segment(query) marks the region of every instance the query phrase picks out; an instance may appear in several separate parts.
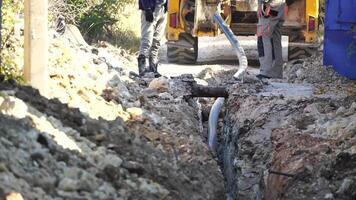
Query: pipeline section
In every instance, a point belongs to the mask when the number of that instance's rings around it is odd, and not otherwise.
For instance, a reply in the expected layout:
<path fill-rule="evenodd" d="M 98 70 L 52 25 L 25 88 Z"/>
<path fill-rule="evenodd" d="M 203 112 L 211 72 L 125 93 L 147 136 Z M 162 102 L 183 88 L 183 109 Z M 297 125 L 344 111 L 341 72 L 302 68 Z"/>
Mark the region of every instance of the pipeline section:
<path fill-rule="evenodd" d="M 237 55 L 239 62 L 239 70 L 232 76 L 237 79 L 243 80 L 243 76 L 248 66 L 248 63 L 246 55 L 244 50 L 234 36 L 233 32 L 231 30 L 226 24 L 220 15 L 220 13 L 215 13 L 213 17 L 214 22 L 216 22 L 221 30 L 225 35 L 231 44 L 235 51 Z M 217 140 L 217 126 L 219 115 L 221 108 L 224 103 L 225 99 L 224 97 L 219 97 L 215 102 L 212 107 L 210 112 L 208 124 L 208 144 L 210 149 L 214 151 L 216 150 Z"/>

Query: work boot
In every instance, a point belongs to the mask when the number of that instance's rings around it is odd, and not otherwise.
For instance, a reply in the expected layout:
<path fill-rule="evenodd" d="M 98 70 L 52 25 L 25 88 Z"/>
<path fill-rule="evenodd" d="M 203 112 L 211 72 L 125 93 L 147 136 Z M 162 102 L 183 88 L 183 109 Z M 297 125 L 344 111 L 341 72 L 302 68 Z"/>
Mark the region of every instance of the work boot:
<path fill-rule="evenodd" d="M 158 62 L 154 62 L 151 56 L 149 59 L 149 71 L 154 73 L 155 78 L 161 77 L 161 75 L 158 71 Z"/>
<path fill-rule="evenodd" d="M 138 60 L 138 66 L 139 76 L 142 76 L 140 77 L 144 76 L 147 71 L 146 66 L 146 57 L 143 55 L 139 55 Z"/>

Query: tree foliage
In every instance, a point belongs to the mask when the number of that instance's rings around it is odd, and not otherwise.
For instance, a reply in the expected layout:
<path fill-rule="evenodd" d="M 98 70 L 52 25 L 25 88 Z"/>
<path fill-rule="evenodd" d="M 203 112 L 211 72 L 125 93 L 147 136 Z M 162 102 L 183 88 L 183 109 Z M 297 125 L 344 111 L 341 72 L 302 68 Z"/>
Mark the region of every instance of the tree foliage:
<path fill-rule="evenodd" d="M 95 41 L 95 39 L 99 38 L 111 31 L 111 26 L 118 21 L 120 13 L 122 12 L 124 8 L 127 4 L 135 2 L 135 0 L 64 0 L 64 2 L 71 12 L 75 16 L 66 16 L 66 20 L 70 19 L 69 23 L 73 23 L 79 25 L 83 34 L 85 38 Z"/>
<path fill-rule="evenodd" d="M 0 57 L 2 62 L 0 68 L 0 74 L 5 76 L 6 79 L 12 79 L 21 80 L 21 70 L 22 66 L 18 66 L 22 63 L 16 62 L 20 59 L 15 59 L 20 52 L 23 45 L 23 43 L 19 37 L 16 37 L 16 34 L 19 35 L 18 30 L 20 29 L 16 29 L 16 24 L 20 24 L 19 18 L 14 16 L 19 16 L 23 10 L 23 0 L 3 0 L 2 5 L 2 28 L 1 33 L 2 31 L 1 44 L 2 44 Z"/>

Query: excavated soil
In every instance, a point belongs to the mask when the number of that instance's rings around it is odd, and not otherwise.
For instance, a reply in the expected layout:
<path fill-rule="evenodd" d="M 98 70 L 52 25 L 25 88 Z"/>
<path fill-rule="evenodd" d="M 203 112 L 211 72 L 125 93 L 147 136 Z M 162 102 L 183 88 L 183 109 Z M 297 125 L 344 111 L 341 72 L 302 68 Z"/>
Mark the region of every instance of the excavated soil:
<path fill-rule="evenodd" d="M 0 82 L 0 199 L 74 199 L 120 199 L 124 200 L 151 199 L 191 200 L 226 199 L 226 193 L 224 180 L 215 158 L 202 139 L 202 129 L 200 107 L 196 100 L 185 97 L 187 92 L 181 79 L 154 78 L 149 76 L 142 78 L 138 78 L 130 71 L 135 68 L 134 57 L 105 43 L 100 43 L 95 48 L 86 44 L 75 27 L 69 27 L 64 35 L 51 38 L 49 76 L 49 93 L 44 97 L 31 87 L 17 85 L 11 81 Z"/>
<path fill-rule="evenodd" d="M 270 80 L 262 82 L 256 80 L 233 84 L 230 88 L 231 94 L 226 105 L 224 124 L 221 128 L 219 157 L 223 167 L 223 171 L 228 183 L 228 190 L 235 199 L 265 199 L 269 200 L 284 199 L 344 199 L 350 200 L 356 198 L 356 172 L 355 168 L 356 148 L 356 89 L 355 82 L 341 78 L 330 68 L 326 68 L 321 65 L 321 58 L 315 57 L 307 60 L 290 63 L 285 67 L 285 80 Z"/>

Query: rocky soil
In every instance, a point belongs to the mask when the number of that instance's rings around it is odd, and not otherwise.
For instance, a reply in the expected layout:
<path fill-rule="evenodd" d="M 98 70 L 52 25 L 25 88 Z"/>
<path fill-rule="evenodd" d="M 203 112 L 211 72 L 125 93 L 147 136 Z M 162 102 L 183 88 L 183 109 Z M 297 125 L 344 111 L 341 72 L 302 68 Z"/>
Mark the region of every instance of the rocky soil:
<path fill-rule="evenodd" d="M 150 200 L 163 199 L 167 200 L 280 199 L 356 199 L 356 86 L 354 82 L 342 78 L 335 74 L 331 68 L 324 68 L 319 57 L 287 63 L 284 80 L 259 81 L 253 76 L 257 69 L 249 69 L 243 83 L 230 79 L 236 69 L 215 65 L 211 68 L 201 65 L 199 70 L 184 66 L 192 75 L 156 78 L 151 75 L 138 79 L 136 72 L 136 58 L 121 49 L 102 42 L 93 47 L 86 44 L 75 26 L 68 26 L 63 36 L 52 31 L 50 50 L 49 93 L 44 96 L 31 87 L 21 86 L 12 81 L 0 82 L 0 199 L 12 200 L 29 199 L 91 199 Z M 223 85 L 228 87 L 230 94 L 221 113 L 218 152 L 211 152 L 206 145 L 207 127 L 206 121 L 214 98 L 194 99 L 188 96 L 190 83 L 194 80 L 203 85 Z M 174 66 L 166 64 L 163 72 L 180 74 Z"/>
<path fill-rule="evenodd" d="M 221 129 L 219 157 L 223 166 L 223 170 L 228 182 L 228 189 L 233 197 L 237 199 L 268 199 L 272 200 L 281 199 L 343 199 L 347 200 L 356 199 L 356 142 L 356 86 L 354 82 L 342 78 L 335 74 L 331 68 L 324 68 L 321 64 L 321 58 L 314 58 L 290 63 L 285 67 L 285 80 L 270 80 L 264 83 L 257 81 L 248 81 L 244 83 L 235 83 L 230 87 L 231 94 L 227 102 L 224 123 Z"/>
<path fill-rule="evenodd" d="M 186 93 L 182 80 L 162 78 L 158 79 L 148 76 L 144 79 L 138 78 L 131 71 L 135 65 L 133 57 L 121 50 L 104 43 L 93 48 L 85 43 L 75 27 L 69 27 L 63 36 L 54 35 L 51 39 L 50 92 L 46 97 L 42 96 L 33 88 L 19 85 L 11 82 L 0 82 L 0 199 L 128 199 L 158 199 L 187 200 L 225 199 L 226 194 L 223 177 L 216 160 L 202 139 L 202 127 L 199 103 L 194 99 L 185 97 Z"/>

